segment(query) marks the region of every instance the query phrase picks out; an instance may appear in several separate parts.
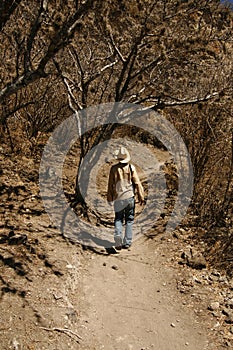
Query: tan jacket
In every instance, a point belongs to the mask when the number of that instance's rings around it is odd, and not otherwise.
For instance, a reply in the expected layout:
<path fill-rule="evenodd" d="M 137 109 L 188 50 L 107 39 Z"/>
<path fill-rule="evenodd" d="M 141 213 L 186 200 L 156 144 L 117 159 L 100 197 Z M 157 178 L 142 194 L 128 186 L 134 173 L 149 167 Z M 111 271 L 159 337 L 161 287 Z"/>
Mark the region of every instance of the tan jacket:
<path fill-rule="evenodd" d="M 134 184 L 137 192 L 138 198 L 140 202 L 144 200 L 144 191 L 136 170 L 136 168 L 132 165 L 119 163 L 112 166 L 110 171 L 108 184 L 107 201 L 112 202 L 116 200 L 128 199 L 134 196 L 134 192 L 133 185 Z M 130 165 L 132 170 L 132 174 L 131 175 Z"/>

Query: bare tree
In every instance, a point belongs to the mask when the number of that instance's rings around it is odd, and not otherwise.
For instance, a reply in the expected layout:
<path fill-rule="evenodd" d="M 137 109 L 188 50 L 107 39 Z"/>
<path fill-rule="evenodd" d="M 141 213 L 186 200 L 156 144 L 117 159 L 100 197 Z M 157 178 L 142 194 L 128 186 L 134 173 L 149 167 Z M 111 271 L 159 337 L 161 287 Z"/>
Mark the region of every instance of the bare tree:
<path fill-rule="evenodd" d="M 98 19 L 89 21 L 85 21 L 85 28 L 79 36 L 75 36 L 73 41 L 68 50 L 69 57 L 64 62 L 62 58 L 57 63 L 57 68 L 69 96 L 69 104 L 72 111 L 76 113 L 92 104 L 97 104 L 110 101 L 120 101 L 140 104 L 159 111 L 164 110 L 165 115 L 171 120 L 181 133 L 189 147 L 193 158 L 196 182 L 200 182 L 205 170 L 205 165 L 210 154 L 213 138 L 213 132 L 218 126 L 218 118 L 214 116 L 208 116 L 208 111 L 212 108 L 206 107 L 201 111 L 201 106 L 218 106 L 225 105 L 226 96 L 231 96 L 232 91 L 231 80 L 232 71 L 231 64 L 232 53 L 230 19 L 232 14 L 226 9 L 221 7 L 217 1 L 184 2 L 147 1 L 146 5 L 139 1 L 120 2 L 108 1 L 101 8 Z M 81 159 L 95 145 L 100 141 L 99 136 L 104 140 L 114 131 L 114 127 L 104 127 L 97 135 L 89 133 L 86 138 L 82 138 L 82 146 Z"/>

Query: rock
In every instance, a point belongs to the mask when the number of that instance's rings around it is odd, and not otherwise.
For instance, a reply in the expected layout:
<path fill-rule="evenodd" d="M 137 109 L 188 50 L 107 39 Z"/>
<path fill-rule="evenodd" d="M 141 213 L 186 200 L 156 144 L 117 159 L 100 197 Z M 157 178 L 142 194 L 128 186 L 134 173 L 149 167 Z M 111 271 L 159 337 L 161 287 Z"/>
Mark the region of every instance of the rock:
<path fill-rule="evenodd" d="M 181 258 L 187 262 L 188 260 L 192 258 L 191 249 L 188 250 L 183 252 L 182 251 Z"/>
<path fill-rule="evenodd" d="M 219 318 L 220 318 L 220 312 L 214 311 L 213 310 L 212 314 L 214 317 Z"/>
<path fill-rule="evenodd" d="M 230 279 L 228 283 L 229 285 L 230 290 L 233 290 L 233 279 Z"/>
<path fill-rule="evenodd" d="M 226 276 L 222 276 L 219 278 L 219 282 L 226 285 L 227 287 L 228 285 L 228 280 Z"/>
<path fill-rule="evenodd" d="M 72 264 L 67 264 L 66 267 L 68 270 L 72 270 L 75 269 L 75 266 L 71 265 Z"/>
<path fill-rule="evenodd" d="M 180 239 L 181 238 L 181 234 L 177 231 L 174 231 L 173 233 L 173 237 L 177 239 Z"/>
<path fill-rule="evenodd" d="M 196 256 L 191 259 L 187 262 L 187 265 L 195 269 L 201 269 L 206 268 L 206 261 L 202 255 L 198 255 L 200 256 Z"/>
<path fill-rule="evenodd" d="M 25 234 L 15 234 L 9 237 L 9 244 L 12 245 L 22 244 L 26 242 L 27 240 L 27 235 Z"/>
<path fill-rule="evenodd" d="M 219 278 L 221 277 L 221 275 L 218 271 L 214 270 L 211 272 L 211 275 L 215 276 Z"/>
<path fill-rule="evenodd" d="M 220 306 L 219 302 L 211 302 L 208 307 L 208 310 L 213 311 L 214 311 L 218 310 Z"/>
<path fill-rule="evenodd" d="M 231 309 L 225 308 L 222 310 L 222 312 L 226 317 L 225 322 L 229 324 L 233 324 L 233 311 Z"/>
<path fill-rule="evenodd" d="M 196 251 L 192 248 L 190 248 L 189 251 L 186 251 L 181 254 L 181 258 L 184 259 L 185 263 L 190 267 L 196 269 L 201 269 L 206 268 L 207 264 L 207 263 L 204 257 L 201 253 Z"/>
<path fill-rule="evenodd" d="M 227 340 L 225 342 L 225 347 L 231 347 L 231 343 Z"/>
<path fill-rule="evenodd" d="M 177 326 L 173 323 L 171 323 L 171 327 L 175 328 Z"/>
<path fill-rule="evenodd" d="M 233 312 L 228 312 L 228 314 L 225 320 L 226 323 L 229 324 L 233 324 Z"/>
<path fill-rule="evenodd" d="M 183 235 L 187 234 L 187 233 L 186 229 L 185 229 L 181 227 L 178 228 L 180 229 L 178 229 L 181 234 Z"/>
<path fill-rule="evenodd" d="M 223 307 L 222 312 L 225 316 L 228 316 L 230 311 L 228 308 L 224 308 Z"/>
<path fill-rule="evenodd" d="M 66 274 L 67 272 L 67 266 L 66 266 L 64 261 L 62 260 L 52 258 L 47 256 L 44 261 L 44 265 L 52 270 L 54 274 L 58 276 L 62 276 Z"/>
<path fill-rule="evenodd" d="M 212 272 L 209 277 L 210 280 L 214 282 L 219 282 L 221 276 L 219 275 L 221 274 L 215 273 Z"/>
<path fill-rule="evenodd" d="M 227 299 L 226 306 L 227 307 L 233 309 L 233 298 L 232 298 L 228 300 Z"/>
<path fill-rule="evenodd" d="M 195 276 L 194 277 L 194 282 L 199 283 L 197 284 L 202 284 L 202 281 L 200 279 Z"/>
<path fill-rule="evenodd" d="M 120 268 L 116 265 L 112 265 L 112 269 L 117 270 Z"/>

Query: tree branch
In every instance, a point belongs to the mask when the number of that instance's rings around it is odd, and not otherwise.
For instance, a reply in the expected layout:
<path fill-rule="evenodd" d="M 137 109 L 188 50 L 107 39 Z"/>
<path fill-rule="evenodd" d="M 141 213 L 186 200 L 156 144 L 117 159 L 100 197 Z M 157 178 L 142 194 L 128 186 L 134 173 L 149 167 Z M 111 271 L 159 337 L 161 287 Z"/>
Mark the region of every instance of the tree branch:
<path fill-rule="evenodd" d="M 119 57 L 120 59 L 123 63 L 126 62 L 125 58 L 123 56 L 115 43 L 115 41 L 114 41 L 112 33 L 110 32 L 109 34 L 112 46 L 113 46 L 113 48 Z"/>
<path fill-rule="evenodd" d="M 0 103 L 6 98 L 15 93 L 20 89 L 30 84 L 39 79 L 47 76 L 45 69 L 47 65 L 56 54 L 63 48 L 65 48 L 72 38 L 77 27 L 78 21 L 81 17 L 88 13 L 88 12 L 98 0 L 87 0 L 81 4 L 79 8 L 71 18 L 65 23 L 61 27 L 53 36 L 50 41 L 47 51 L 43 57 L 40 61 L 36 69 L 32 70 L 27 67 L 27 69 L 24 74 L 13 80 L 13 81 L 0 91 Z M 34 39 L 35 35 L 31 33 L 32 39 Z M 29 46 L 32 45 L 31 41 Z M 41 7 L 43 12 L 43 5 L 42 7 Z"/>
<path fill-rule="evenodd" d="M 41 16 L 46 10 L 46 5 L 44 2 L 44 0 L 42 0 L 41 3 L 38 13 L 34 22 L 31 27 L 30 33 L 28 38 L 24 56 L 24 72 L 26 73 L 31 67 L 31 52 L 33 45 L 34 40 L 41 26 L 42 20 Z"/>
<path fill-rule="evenodd" d="M 54 327 L 55 328 L 40 327 L 41 329 L 52 332 L 55 331 L 66 334 L 67 335 L 72 338 L 73 338 L 73 336 L 77 337 L 79 340 L 77 340 L 78 339 L 74 339 L 79 343 L 80 342 L 78 341 L 82 339 L 82 337 L 75 332 L 71 331 L 73 330 L 67 329 L 65 327 L 65 329 Z"/>
<path fill-rule="evenodd" d="M 163 98 L 167 96 L 160 97 L 162 96 L 152 96 L 139 99 L 133 101 L 133 103 L 137 104 L 150 103 L 155 103 L 143 108 L 143 110 L 151 110 L 149 109 L 155 110 L 159 110 L 164 109 L 170 107 L 174 107 L 187 105 L 191 105 L 203 102 L 206 102 L 217 97 L 222 93 L 220 92 L 214 92 L 202 97 L 196 97 L 188 99 L 179 100 L 174 98 L 174 101 L 167 101 Z M 133 96 L 136 97 L 136 95 Z"/>

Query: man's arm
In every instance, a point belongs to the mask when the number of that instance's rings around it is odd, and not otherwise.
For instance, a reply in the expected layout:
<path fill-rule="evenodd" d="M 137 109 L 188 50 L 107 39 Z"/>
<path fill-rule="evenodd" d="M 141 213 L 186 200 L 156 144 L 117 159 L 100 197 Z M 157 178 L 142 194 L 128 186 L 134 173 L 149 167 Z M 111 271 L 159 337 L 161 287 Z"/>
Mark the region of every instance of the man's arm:
<path fill-rule="evenodd" d="M 144 190 L 138 175 L 135 167 L 133 167 L 132 179 L 135 185 L 139 201 L 140 204 L 143 204 L 144 202 Z"/>

